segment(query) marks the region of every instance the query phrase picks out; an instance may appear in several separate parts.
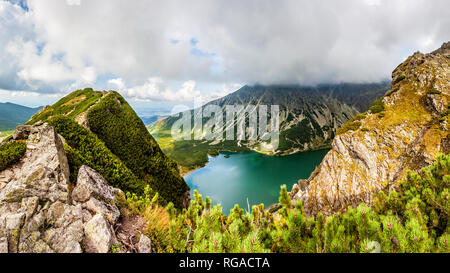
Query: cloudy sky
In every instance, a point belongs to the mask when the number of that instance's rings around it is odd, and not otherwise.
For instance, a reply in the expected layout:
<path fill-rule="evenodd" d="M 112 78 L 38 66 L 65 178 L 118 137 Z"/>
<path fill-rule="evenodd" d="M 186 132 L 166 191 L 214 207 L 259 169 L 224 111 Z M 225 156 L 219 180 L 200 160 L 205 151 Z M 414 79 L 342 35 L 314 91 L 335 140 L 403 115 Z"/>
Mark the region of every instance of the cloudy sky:
<path fill-rule="evenodd" d="M 194 97 L 208 100 L 234 91 L 244 84 L 263 84 L 296 83 L 306 85 L 340 82 L 373 82 L 389 79 L 391 72 L 402 60 L 416 51 L 429 52 L 450 39 L 450 8 L 448 0 L 344 0 L 337 1 L 269 0 L 192 0 L 188 1 L 156 0 L 0 0 L 0 102 L 10 101 L 31 106 L 53 103 L 64 94 L 79 88 L 90 87 L 101 90 L 117 89 L 131 101 L 146 103 L 152 107 L 165 107 L 172 104 L 191 102 Z"/>

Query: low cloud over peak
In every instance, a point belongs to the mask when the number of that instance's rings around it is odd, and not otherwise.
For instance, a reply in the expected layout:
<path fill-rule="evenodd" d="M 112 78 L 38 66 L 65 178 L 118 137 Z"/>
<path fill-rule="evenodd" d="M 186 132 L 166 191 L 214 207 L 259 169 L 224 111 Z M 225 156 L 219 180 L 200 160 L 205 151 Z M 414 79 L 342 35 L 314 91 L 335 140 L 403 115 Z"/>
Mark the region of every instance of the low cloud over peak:
<path fill-rule="evenodd" d="M 122 92 L 138 99 L 189 100 L 194 96 L 208 96 L 213 92 L 223 92 L 222 85 L 263 84 L 310 84 L 340 82 L 374 82 L 388 79 L 393 68 L 406 57 L 417 50 L 428 52 L 450 39 L 450 11 L 447 0 L 426 1 L 422 0 L 371 0 L 317 1 L 287 0 L 214 1 L 200 0 L 194 1 L 98 0 L 80 1 L 0 0 L 0 62 L 0 89 L 29 91 L 46 93 L 65 92 L 75 88 L 89 86 L 104 88 L 120 83 Z"/>

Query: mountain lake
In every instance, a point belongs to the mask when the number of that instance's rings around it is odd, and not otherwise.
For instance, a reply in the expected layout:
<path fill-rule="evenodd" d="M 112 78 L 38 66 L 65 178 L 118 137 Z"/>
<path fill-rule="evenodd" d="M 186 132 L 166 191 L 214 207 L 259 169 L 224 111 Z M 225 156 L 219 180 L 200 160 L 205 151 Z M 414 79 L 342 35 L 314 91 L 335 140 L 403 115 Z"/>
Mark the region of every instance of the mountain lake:
<path fill-rule="evenodd" d="M 273 204 L 278 202 L 281 185 L 286 184 L 288 192 L 299 179 L 305 179 L 309 177 L 312 172 L 320 163 L 329 150 L 319 150 L 315 151 L 304 152 L 286 156 L 268 156 L 254 152 L 233 153 L 221 152 L 219 156 L 215 157 L 209 157 L 209 161 L 205 167 L 198 169 L 184 177 L 191 190 L 192 197 L 195 189 L 204 197 L 209 196 L 212 201 L 212 205 L 221 204 L 224 213 L 227 213 L 237 204 L 246 210 L 250 207 L 263 203 L 266 209 Z"/>

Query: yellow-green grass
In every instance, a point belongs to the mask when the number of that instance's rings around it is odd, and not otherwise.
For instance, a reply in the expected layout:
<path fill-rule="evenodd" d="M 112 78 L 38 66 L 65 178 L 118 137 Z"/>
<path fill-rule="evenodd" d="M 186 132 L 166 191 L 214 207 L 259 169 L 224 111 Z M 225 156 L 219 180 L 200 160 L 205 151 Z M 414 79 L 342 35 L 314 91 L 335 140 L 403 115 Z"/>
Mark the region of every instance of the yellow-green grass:
<path fill-rule="evenodd" d="M 11 131 L 4 131 L 0 132 L 0 141 L 1 141 L 6 138 L 12 135 L 13 131 L 14 130 L 9 130 Z"/>

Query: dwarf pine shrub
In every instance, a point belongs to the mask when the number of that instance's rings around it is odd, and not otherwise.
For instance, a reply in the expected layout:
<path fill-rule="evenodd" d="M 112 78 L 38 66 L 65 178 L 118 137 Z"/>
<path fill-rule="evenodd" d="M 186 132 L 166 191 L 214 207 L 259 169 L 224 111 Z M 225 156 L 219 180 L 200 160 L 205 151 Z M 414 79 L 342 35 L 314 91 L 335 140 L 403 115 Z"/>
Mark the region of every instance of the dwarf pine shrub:
<path fill-rule="evenodd" d="M 246 212 L 237 205 L 227 215 L 223 213 L 220 205 L 211 206 L 209 198 L 203 199 L 201 195 L 195 191 L 191 206 L 181 212 L 174 211 L 172 203 L 165 208 L 170 218 L 166 231 L 153 238 L 154 247 L 159 252 L 230 252 L 234 253 L 241 252 L 321 253 L 384 252 L 400 253 L 449 252 L 448 243 L 450 238 L 449 227 L 450 193 L 448 188 L 450 180 L 449 170 L 450 164 L 450 155 L 441 155 L 434 164 L 415 173 L 408 172 L 406 179 L 400 182 L 396 191 L 380 192 L 374 200 L 372 208 L 363 203 L 356 208 L 349 207 L 345 212 L 326 217 L 321 214 L 309 218 L 304 214 L 302 201 L 298 201 L 293 205 L 285 186 L 281 186 L 280 197 L 281 209 L 275 213 L 271 213 L 264 209 L 264 205 L 253 206 L 251 212 Z"/>
<path fill-rule="evenodd" d="M 0 146 L 0 171 L 2 171 L 6 169 L 12 165 L 18 162 L 24 155 L 26 151 L 27 145 L 23 142 L 14 141 L 7 143 Z"/>
<path fill-rule="evenodd" d="M 178 172 L 176 163 L 172 160 L 165 156 L 156 142 L 150 134 L 142 121 L 121 95 L 116 92 L 112 92 L 105 96 L 96 104 L 89 109 L 87 116 L 91 131 L 102 141 L 104 142 L 108 149 L 122 161 L 125 166 L 135 174 L 138 178 L 151 186 L 163 199 L 172 201 L 177 208 L 182 208 L 181 200 L 184 193 L 189 190 L 188 186 Z"/>
<path fill-rule="evenodd" d="M 378 98 L 380 99 L 376 100 L 370 108 L 370 112 L 373 114 L 379 113 L 385 110 L 385 107 L 383 102 L 383 98 Z"/>

